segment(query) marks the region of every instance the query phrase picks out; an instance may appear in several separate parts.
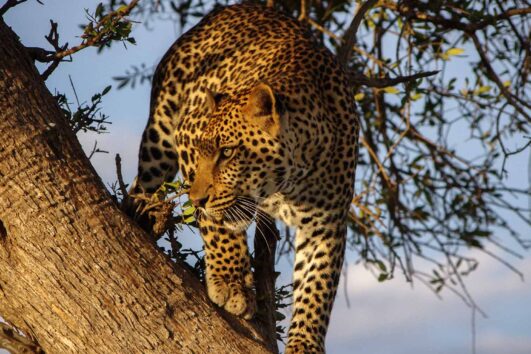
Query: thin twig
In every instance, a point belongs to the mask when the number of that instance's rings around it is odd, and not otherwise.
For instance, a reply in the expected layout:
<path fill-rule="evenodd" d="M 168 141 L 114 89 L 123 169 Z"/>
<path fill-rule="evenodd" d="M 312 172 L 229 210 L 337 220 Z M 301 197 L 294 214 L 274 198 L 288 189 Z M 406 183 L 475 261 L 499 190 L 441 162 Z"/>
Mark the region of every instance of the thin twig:
<path fill-rule="evenodd" d="M 122 203 L 126 203 L 127 200 L 129 196 L 127 191 L 126 186 L 123 180 L 123 178 L 121 166 L 121 158 L 119 154 L 116 154 L 115 159 L 116 169 L 119 186 L 120 191 L 122 195 Z"/>
<path fill-rule="evenodd" d="M 94 145 L 89 155 L 88 156 L 89 161 L 97 151 L 98 150 L 97 147 L 97 140 L 95 140 L 94 143 Z"/>
<path fill-rule="evenodd" d="M 522 47 L 523 48 L 527 51 L 529 51 L 530 47 L 530 43 L 523 38 L 518 31 L 516 27 L 510 17 L 507 20 L 514 34 L 515 34 L 519 41 Z M 495 0 L 498 5 L 498 6 L 502 12 L 502 14 L 506 13 L 506 11 L 503 6 L 502 2 L 499 0 Z"/>
<path fill-rule="evenodd" d="M 300 14 L 298 18 L 298 20 L 302 22 L 307 21 L 308 17 L 308 5 L 306 0 L 301 0 L 300 10 Z"/>
<path fill-rule="evenodd" d="M 508 89 L 504 86 L 501 80 L 496 73 L 493 68 L 488 57 L 482 48 L 479 39 L 475 33 L 468 33 L 469 37 L 471 38 L 478 53 L 480 57 L 482 63 L 486 71 L 487 77 L 497 85 L 499 89 L 502 94 L 512 106 L 530 122 L 531 122 L 531 116 L 523 110 L 520 104 L 527 106 L 527 104 L 516 97 L 510 93 Z"/>
<path fill-rule="evenodd" d="M 71 75 L 67 76 L 69 77 L 69 81 L 71 85 L 74 95 L 76 99 L 76 102 L 79 108 L 81 106 L 77 93 L 77 92 L 73 83 L 73 81 L 71 77 Z"/>
<path fill-rule="evenodd" d="M 405 115 L 406 125 L 405 129 L 401 133 L 398 138 L 388 150 L 387 154 L 386 155 L 383 160 L 384 163 L 388 158 L 389 158 L 396 148 L 400 143 L 408 134 L 411 127 L 409 113 Z"/>
<path fill-rule="evenodd" d="M 394 185 L 392 181 L 390 179 L 384 167 L 380 161 L 377 155 L 370 145 L 364 138 L 361 138 L 360 141 L 363 146 L 369 153 L 369 154 L 377 166 L 383 179 L 391 190 L 394 189 Z"/>
<path fill-rule="evenodd" d="M 42 80 L 45 81 L 58 66 L 62 59 L 55 58 L 55 54 L 58 52 L 63 51 L 68 47 L 68 42 L 61 46 L 59 43 L 58 24 L 52 20 L 50 20 L 50 30 L 47 36 L 45 34 L 45 38 L 48 42 L 54 48 L 55 52 L 47 51 L 41 48 L 29 48 L 27 49 L 34 60 L 37 60 L 41 62 L 53 62 L 41 75 Z"/>

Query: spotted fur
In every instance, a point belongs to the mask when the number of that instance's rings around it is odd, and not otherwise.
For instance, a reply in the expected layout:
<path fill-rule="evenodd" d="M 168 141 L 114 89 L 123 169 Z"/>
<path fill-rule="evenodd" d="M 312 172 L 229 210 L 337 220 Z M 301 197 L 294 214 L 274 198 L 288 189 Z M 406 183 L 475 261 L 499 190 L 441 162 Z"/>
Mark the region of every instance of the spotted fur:
<path fill-rule="evenodd" d="M 294 303 L 286 353 L 323 353 L 326 332 L 343 261 L 346 231 L 346 219 L 352 195 L 357 152 L 358 124 L 353 97 L 346 75 L 331 53 L 315 41 L 306 28 L 291 18 L 257 5 L 235 5 L 215 10 L 175 42 L 157 67 L 153 82 L 150 117 L 142 139 L 137 185 L 152 193 L 164 181 L 172 180 L 178 170 L 191 185 L 190 198 L 202 212 L 199 223 L 205 246 L 206 276 L 208 295 L 213 302 L 234 314 L 251 318 L 255 310 L 253 283 L 245 230 L 257 213 L 266 213 L 297 229 L 295 238 Z"/>

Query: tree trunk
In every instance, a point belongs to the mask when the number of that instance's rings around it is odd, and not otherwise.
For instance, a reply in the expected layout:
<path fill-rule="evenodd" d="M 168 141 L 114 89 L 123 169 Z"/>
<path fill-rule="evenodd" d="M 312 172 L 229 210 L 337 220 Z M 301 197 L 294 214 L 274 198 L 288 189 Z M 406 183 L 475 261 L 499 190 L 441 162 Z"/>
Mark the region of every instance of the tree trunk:
<path fill-rule="evenodd" d="M 26 333 L 33 335 L 44 350 L 50 353 L 267 353 L 255 329 L 244 321 L 239 321 L 211 305 L 198 281 L 181 267 L 172 263 L 148 240 L 147 235 L 118 210 L 87 159 L 53 98 L 44 85 L 30 59 L 13 32 L 0 20 L 0 315 Z"/>

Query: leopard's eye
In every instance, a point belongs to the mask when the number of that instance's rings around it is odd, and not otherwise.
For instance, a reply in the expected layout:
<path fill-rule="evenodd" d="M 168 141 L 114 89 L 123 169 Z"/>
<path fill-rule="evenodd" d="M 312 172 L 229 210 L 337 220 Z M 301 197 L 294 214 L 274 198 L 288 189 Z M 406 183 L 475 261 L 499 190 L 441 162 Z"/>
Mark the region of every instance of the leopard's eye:
<path fill-rule="evenodd" d="M 234 148 L 230 148 L 224 147 L 226 148 L 222 148 L 220 152 L 220 158 L 226 160 L 232 157 L 232 156 L 234 152 Z"/>

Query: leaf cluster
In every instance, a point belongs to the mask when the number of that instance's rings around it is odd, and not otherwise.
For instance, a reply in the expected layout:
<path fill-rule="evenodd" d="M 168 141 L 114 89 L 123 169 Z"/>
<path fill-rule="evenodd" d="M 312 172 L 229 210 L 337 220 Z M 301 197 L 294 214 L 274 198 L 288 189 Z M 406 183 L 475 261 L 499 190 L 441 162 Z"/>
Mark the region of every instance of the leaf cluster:
<path fill-rule="evenodd" d="M 94 94 L 91 98 L 89 102 L 80 103 L 76 95 L 76 105 L 74 110 L 71 106 L 72 104 L 68 99 L 65 94 L 58 93 L 54 96 L 58 103 L 60 108 L 74 133 L 83 132 L 94 132 L 99 134 L 107 132 L 107 125 L 111 123 L 108 116 L 101 112 L 101 108 L 102 98 L 111 90 L 112 86 L 107 86 L 99 93 Z"/>
<path fill-rule="evenodd" d="M 125 42 L 132 44 L 136 44 L 135 39 L 130 36 L 132 28 L 132 22 L 123 15 L 129 10 L 125 4 L 112 11 L 107 11 L 103 3 L 99 3 L 93 14 L 86 10 L 86 16 L 89 21 L 86 25 L 82 25 L 83 33 L 81 37 L 84 43 L 97 47 L 100 52 L 106 47 L 110 47 L 112 43 L 116 41 Z"/>
<path fill-rule="evenodd" d="M 286 327 L 279 323 L 284 320 L 286 317 L 283 312 L 284 311 L 291 306 L 292 295 L 293 293 L 293 288 L 292 284 L 287 284 L 276 288 L 274 297 L 275 301 L 275 312 L 274 314 L 276 322 L 277 322 L 276 331 L 277 340 L 282 341 L 287 335 L 286 331 Z"/>

